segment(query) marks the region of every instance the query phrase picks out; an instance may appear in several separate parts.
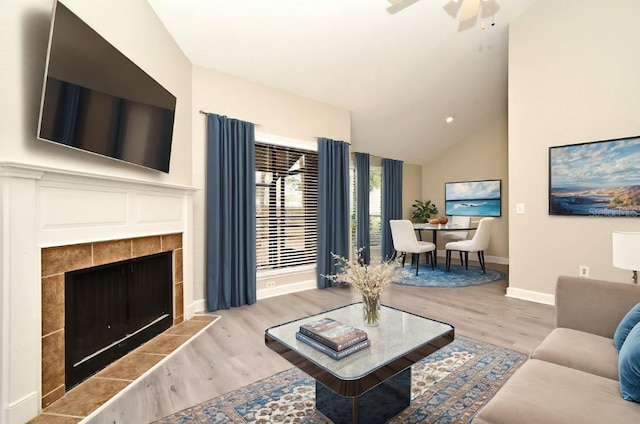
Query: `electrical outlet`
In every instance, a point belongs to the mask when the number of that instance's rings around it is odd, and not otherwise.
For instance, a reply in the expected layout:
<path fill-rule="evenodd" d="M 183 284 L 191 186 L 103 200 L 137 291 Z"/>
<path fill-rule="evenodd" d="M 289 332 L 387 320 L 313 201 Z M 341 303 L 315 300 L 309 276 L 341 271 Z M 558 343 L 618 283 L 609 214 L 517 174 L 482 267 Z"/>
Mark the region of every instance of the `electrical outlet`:
<path fill-rule="evenodd" d="M 589 270 L 590 272 L 589 266 L 587 266 L 581 265 L 579 268 L 579 276 L 582 277 L 589 277 Z"/>
<path fill-rule="evenodd" d="M 276 286 L 276 282 L 274 281 L 270 281 L 266 282 L 266 287 L 269 288 L 274 288 Z"/>

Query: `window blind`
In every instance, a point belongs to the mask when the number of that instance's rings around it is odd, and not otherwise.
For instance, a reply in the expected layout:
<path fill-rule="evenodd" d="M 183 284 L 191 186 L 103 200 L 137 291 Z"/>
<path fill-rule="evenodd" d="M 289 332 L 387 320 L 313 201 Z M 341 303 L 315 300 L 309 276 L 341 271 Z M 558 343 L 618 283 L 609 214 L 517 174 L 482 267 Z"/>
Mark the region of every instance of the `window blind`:
<path fill-rule="evenodd" d="M 302 149 L 256 142 L 256 236 L 257 270 L 272 270 L 311 264 L 316 262 L 317 238 L 317 209 L 318 163 L 317 152 Z"/>

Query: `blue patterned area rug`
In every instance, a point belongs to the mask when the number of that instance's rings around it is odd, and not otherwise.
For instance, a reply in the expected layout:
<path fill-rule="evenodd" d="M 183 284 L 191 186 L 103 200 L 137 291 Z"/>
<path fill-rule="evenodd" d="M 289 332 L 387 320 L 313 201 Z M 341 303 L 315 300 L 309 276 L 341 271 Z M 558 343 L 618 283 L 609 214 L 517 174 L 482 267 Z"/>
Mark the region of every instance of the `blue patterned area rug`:
<path fill-rule="evenodd" d="M 420 287 L 442 287 L 449 288 L 473 286 L 487 284 L 506 279 L 505 274 L 494 269 L 486 268 L 486 273 L 483 273 L 480 266 L 469 266 L 468 271 L 464 266 L 452 264 L 449 272 L 445 271 L 445 264 L 440 264 L 432 271 L 430 264 L 421 264 L 419 270 L 419 274 L 415 276 L 415 268 L 410 264 L 405 264 L 404 269 L 407 275 L 399 282 L 395 282 L 394 284 L 415 286 Z"/>
<path fill-rule="evenodd" d="M 388 423 L 467 423 L 521 365 L 528 358 L 525 354 L 462 336 L 456 336 L 455 341 L 412 366 L 412 400 L 410 406 Z M 227 394 L 215 398 L 160 420 L 156 424 L 195 423 L 326 423 L 325 419 L 315 411 L 315 389 L 314 380 L 295 367 Z"/>

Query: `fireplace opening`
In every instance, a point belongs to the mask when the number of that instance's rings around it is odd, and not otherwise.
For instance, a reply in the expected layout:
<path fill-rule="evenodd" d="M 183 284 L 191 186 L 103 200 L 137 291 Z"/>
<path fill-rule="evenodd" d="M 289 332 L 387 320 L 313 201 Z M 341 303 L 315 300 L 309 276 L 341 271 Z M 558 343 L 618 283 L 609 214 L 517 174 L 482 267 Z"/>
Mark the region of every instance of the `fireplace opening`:
<path fill-rule="evenodd" d="M 173 300 L 172 285 L 172 251 L 156 254 L 105 265 L 65 273 L 65 385 L 67 391 L 127 353 L 171 327 L 173 320 L 172 304 Z"/>

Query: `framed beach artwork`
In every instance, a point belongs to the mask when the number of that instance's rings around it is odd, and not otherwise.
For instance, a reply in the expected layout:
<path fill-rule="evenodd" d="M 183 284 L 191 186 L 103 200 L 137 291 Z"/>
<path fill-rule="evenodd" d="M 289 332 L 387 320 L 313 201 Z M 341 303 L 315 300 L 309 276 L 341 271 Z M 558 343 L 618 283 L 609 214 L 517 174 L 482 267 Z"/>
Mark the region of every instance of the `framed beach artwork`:
<path fill-rule="evenodd" d="M 493 217 L 501 216 L 501 180 L 484 180 L 480 181 L 445 182 L 445 214 L 451 216 L 470 216 Z"/>
<path fill-rule="evenodd" d="M 634 137 L 561 146 L 553 146 L 549 148 L 549 215 L 599 216 L 612 217 L 636 217 L 640 215 L 640 136 Z"/>

